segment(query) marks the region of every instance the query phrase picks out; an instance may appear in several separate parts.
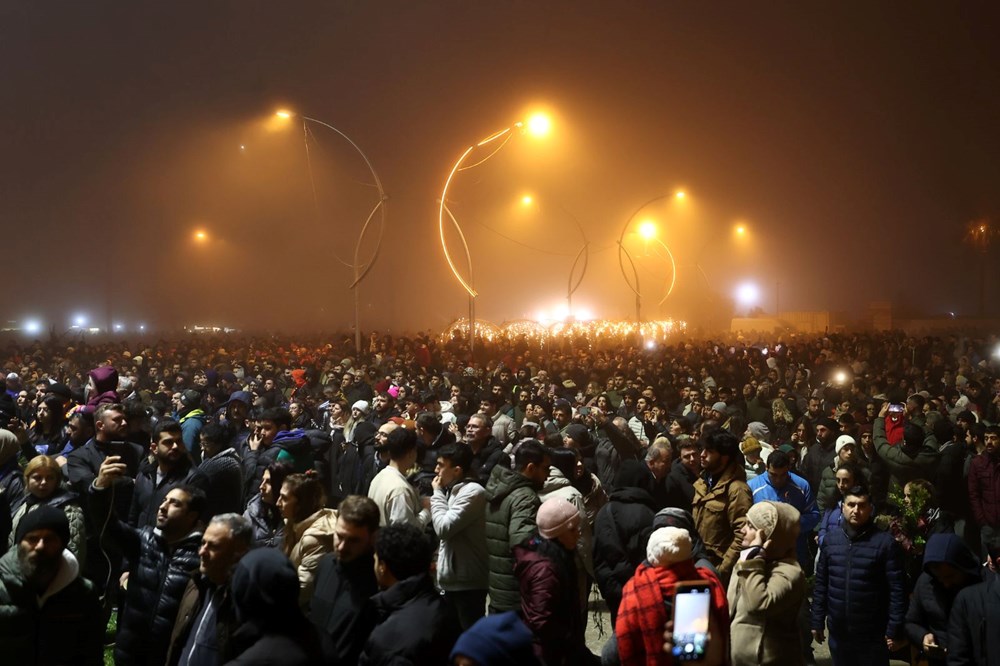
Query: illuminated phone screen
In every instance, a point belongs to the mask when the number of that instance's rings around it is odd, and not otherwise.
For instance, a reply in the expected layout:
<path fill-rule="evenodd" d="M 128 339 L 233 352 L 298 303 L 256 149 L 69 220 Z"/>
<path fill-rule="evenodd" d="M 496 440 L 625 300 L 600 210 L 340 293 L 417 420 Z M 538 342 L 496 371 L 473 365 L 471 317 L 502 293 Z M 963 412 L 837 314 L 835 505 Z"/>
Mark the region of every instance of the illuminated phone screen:
<path fill-rule="evenodd" d="M 674 601 L 673 655 L 675 659 L 683 661 L 700 659 L 704 656 L 708 637 L 709 618 L 711 599 L 711 592 L 709 586 L 679 589 Z"/>

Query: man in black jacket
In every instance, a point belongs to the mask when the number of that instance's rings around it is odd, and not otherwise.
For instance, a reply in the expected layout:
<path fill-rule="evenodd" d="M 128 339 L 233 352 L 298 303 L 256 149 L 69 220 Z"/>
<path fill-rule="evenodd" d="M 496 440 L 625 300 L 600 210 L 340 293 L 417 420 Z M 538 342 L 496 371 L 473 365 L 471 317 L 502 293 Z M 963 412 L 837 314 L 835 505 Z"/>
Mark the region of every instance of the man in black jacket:
<path fill-rule="evenodd" d="M 316 577 L 315 589 L 310 602 L 309 617 L 319 636 L 324 663 L 336 666 L 357 664 L 360 653 L 371 631 L 374 621 L 370 599 L 378 590 L 374 572 L 374 543 L 380 520 L 380 513 L 377 505 L 369 498 L 351 494 L 341 502 L 335 530 L 334 553 L 326 555 L 320 560 Z"/>
<path fill-rule="evenodd" d="M 203 459 L 198 469 L 205 477 L 207 482 L 206 494 L 208 499 L 206 518 L 225 513 L 242 513 L 245 508 L 243 471 L 240 458 L 234 447 L 230 445 L 226 427 L 211 422 L 202 429 L 200 436 Z"/>
<path fill-rule="evenodd" d="M 459 625 L 453 611 L 436 590 L 429 572 L 432 554 L 431 543 L 420 529 L 408 524 L 393 524 L 380 529 L 376 538 L 374 568 L 378 586 L 383 590 L 372 598 L 377 624 L 366 642 L 358 664 L 365 666 L 387 665 L 398 663 L 429 664 L 443 664 L 448 662 L 449 653 L 459 635 Z"/>
<path fill-rule="evenodd" d="M 193 466 L 184 442 L 182 428 L 179 422 L 171 419 L 163 419 L 157 423 L 153 431 L 151 449 L 153 461 L 143 463 L 137 476 L 128 521 L 131 526 L 139 528 L 156 524 L 158 510 L 170 490 L 181 485 L 191 485 L 207 491 L 208 481 L 204 474 Z"/>
<path fill-rule="evenodd" d="M 988 547 L 989 557 L 987 561 L 988 570 L 983 573 L 984 581 L 966 588 L 959 592 L 951 609 L 948 631 L 948 663 L 957 666 L 1000 666 L 1000 633 L 994 629 L 1000 625 L 1000 577 L 996 574 L 1000 567 L 1000 544 L 983 544 Z"/>
<path fill-rule="evenodd" d="M 206 501 L 203 491 L 192 486 L 178 486 L 169 491 L 158 510 L 155 529 L 149 526 L 136 529 L 110 515 L 110 490 L 115 480 L 123 476 L 127 468 L 118 456 L 108 456 L 90 490 L 90 505 L 95 514 L 95 520 L 106 523 L 108 536 L 117 543 L 132 564 L 127 583 L 126 602 L 120 611 L 115 651 L 115 664 L 144 664 L 160 666 L 166 662 L 171 634 L 182 596 L 192 573 L 198 568 L 198 550 L 202 536 L 197 530 Z"/>

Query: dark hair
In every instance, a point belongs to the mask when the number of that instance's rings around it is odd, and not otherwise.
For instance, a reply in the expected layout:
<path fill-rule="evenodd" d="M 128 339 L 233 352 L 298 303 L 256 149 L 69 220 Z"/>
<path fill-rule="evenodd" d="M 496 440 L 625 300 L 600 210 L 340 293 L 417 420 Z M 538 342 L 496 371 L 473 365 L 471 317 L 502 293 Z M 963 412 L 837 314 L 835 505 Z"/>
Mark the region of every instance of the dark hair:
<path fill-rule="evenodd" d="M 866 497 L 870 502 L 871 498 L 871 493 L 867 485 L 859 483 L 848 490 L 845 494 L 845 496 Z"/>
<path fill-rule="evenodd" d="M 439 435 L 443 427 L 440 421 L 431 412 L 421 412 L 416 419 L 416 425 L 435 436 Z"/>
<path fill-rule="evenodd" d="M 378 531 L 380 524 L 380 512 L 376 503 L 368 497 L 359 495 L 349 495 L 340 502 L 338 507 L 339 517 L 352 524 L 366 529 L 371 533 Z"/>
<path fill-rule="evenodd" d="M 293 519 L 297 524 L 325 506 L 325 492 L 321 483 L 315 473 L 295 473 L 285 477 L 282 486 L 287 487 L 290 492 L 297 500 L 297 509 Z M 286 529 L 286 534 L 292 533 L 292 529 Z"/>
<path fill-rule="evenodd" d="M 846 470 L 850 472 L 856 481 L 862 480 L 862 470 L 854 461 L 839 461 L 834 470 L 834 474 L 842 470 Z"/>
<path fill-rule="evenodd" d="M 385 565 L 398 581 L 429 572 L 432 558 L 432 550 L 430 541 L 421 530 L 411 524 L 390 524 L 378 531 L 375 544 L 375 551 L 379 561 Z"/>
<path fill-rule="evenodd" d="M 791 461 L 787 452 L 778 450 L 774 450 L 769 454 L 766 465 L 768 469 L 785 469 L 790 467 Z"/>
<path fill-rule="evenodd" d="M 919 447 L 924 441 L 925 437 L 925 433 L 922 427 L 909 421 L 904 427 L 904 444 L 908 447 Z"/>
<path fill-rule="evenodd" d="M 983 441 L 985 436 L 986 430 L 986 426 L 982 423 L 977 422 L 970 424 L 968 431 L 971 435 L 974 440 Z"/>
<path fill-rule="evenodd" d="M 550 457 L 548 450 L 533 438 L 528 440 L 522 440 L 515 454 L 515 468 L 518 472 L 524 470 L 528 464 L 532 463 L 536 465 L 542 464 L 545 459 Z"/>
<path fill-rule="evenodd" d="M 270 480 L 272 488 L 272 495 L 271 499 L 272 503 L 276 502 L 285 479 L 294 472 L 294 467 L 291 463 L 275 461 L 268 465 L 266 470 L 270 475 Z"/>
<path fill-rule="evenodd" d="M 195 486 L 184 484 L 174 488 L 186 493 L 189 497 L 187 504 L 188 512 L 192 511 L 197 513 L 199 521 L 203 519 L 207 506 L 207 497 L 205 491 Z"/>
<path fill-rule="evenodd" d="M 984 434 L 991 434 L 995 435 L 1000 436 L 1000 425 L 992 425 L 986 426 Z"/>
<path fill-rule="evenodd" d="M 388 434 L 385 448 L 388 453 L 390 460 L 400 460 L 414 450 L 417 446 L 417 439 L 415 431 L 401 427 L 397 427 Z"/>
<path fill-rule="evenodd" d="M 271 407 L 263 411 L 260 415 L 259 420 L 264 421 L 273 421 L 278 427 L 279 431 L 284 430 L 289 430 L 291 427 L 291 415 L 287 409 L 280 407 Z"/>
<path fill-rule="evenodd" d="M 460 467 L 466 475 L 471 474 L 474 454 L 469 446 L 461 443 L 455 443 L 446 445 L 440 448 L 437 454 L 437 457 L 447 461 L 454 467 Z"/>
<path fill-rule="evenodd" d="M 733 457 L 739 455 L 739 441 L 734 435 L 727 431 L 721 428 L 711 432 L 708 436 L 704 438 L 704 450 L 715 451 L 722 455 Z"/>
<path fill-rule="evenodd" d="M 217 445 L 225 445 L 228 440 L 229 430 L 224 426 L 217 423 L 208 423 L 200 430 L 200 437 L 207 441 Z"/>
<path fill-rule="evenodd" d="M 161 434 L 165 432 L 172 434 L 178 434 L 182 435 L 183 431 L 180 423 L 173 419 L 164 418 L 158 421 L 154 427 L 151 436 L 154 443 L 159 441 Z"/>

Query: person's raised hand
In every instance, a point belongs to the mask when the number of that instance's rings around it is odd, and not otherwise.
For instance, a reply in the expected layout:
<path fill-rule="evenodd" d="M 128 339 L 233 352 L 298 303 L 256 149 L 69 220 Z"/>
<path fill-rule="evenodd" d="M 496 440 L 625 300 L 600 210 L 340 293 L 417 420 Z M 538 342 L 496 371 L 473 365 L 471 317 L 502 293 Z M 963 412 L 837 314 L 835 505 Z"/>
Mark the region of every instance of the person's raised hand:
<path fill-rule="evenodd" d="M 110 487 L 115 480 L 123 477 L 126 473 L 127 467 L 120 456 L 107 456 L 102 463 L 97 476 L 94 481 L 94 486 L 102 489 Z"/>

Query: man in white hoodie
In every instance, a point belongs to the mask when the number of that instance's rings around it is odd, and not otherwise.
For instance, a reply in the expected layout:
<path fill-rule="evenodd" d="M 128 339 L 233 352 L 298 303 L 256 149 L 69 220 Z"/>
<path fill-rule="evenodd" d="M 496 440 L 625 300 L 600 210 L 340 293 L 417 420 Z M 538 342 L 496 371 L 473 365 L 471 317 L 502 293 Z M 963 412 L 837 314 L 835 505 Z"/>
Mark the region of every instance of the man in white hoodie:
<path fill-rule="evenodd" d="M 487 505 L 486 490 L 476 481 L 472 472 L 473 453 L 466 444 L 448 444 L 438 451 L 430 507 L 431 519 L 435 532 L 441 541 L 437 563 L 438 584 L 456 611 L 463 631 L 485 615 L 485 605 L 489 581 L 489 557 L 487 548 L 485 519 Z"/>
<path fill-rule="evenodd" d="M 80 577 L 80 568 L 75 556 L 65 547 L 69 541 L 69 524 L 65 514 L 57 508 L 41 506 L 25 515 L 19 524 L 15 537 L 16 546 L 0 560 L 0 653 L 5 663 L 16 664 L 54 663 L 91 664 L 102 664 L 103 615 L 98 594 L 90 582 Z"/>

